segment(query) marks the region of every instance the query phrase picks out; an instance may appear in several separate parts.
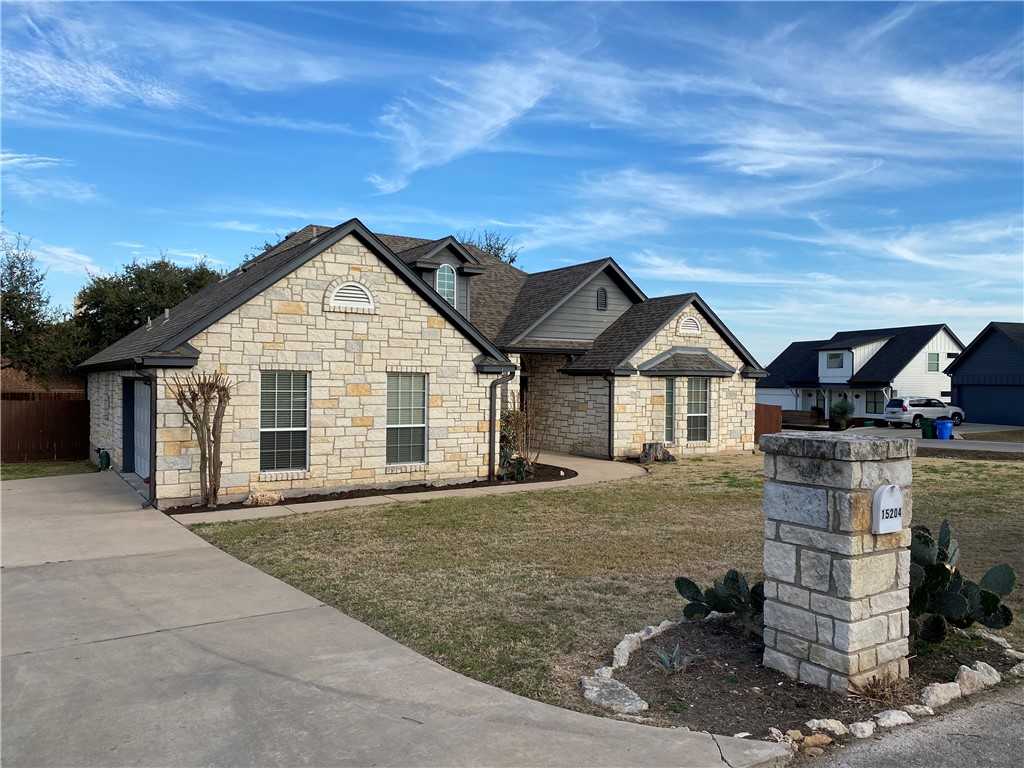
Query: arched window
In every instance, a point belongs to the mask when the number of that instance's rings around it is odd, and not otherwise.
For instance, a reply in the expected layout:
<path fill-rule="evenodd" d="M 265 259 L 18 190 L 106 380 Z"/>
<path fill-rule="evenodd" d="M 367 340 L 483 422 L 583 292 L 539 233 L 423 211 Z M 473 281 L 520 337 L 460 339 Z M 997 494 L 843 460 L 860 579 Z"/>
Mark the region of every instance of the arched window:
<path fill-rule="evenodd" d="M 356 310 L 369 311 L 374 310 L 374 300 L 369 290 L 359 283 L 347 282 L 340 285 L 330 292 L 326 309 L 336 311 Z"/>
<path fill-rule="evenodd" d="M 437 270 L 436 277 L 436 288 L 438 293 L 450 304 L 454 306 L 456 302 L 456 278 L 454 269 L 449 265 L 443 265 Z"/>
<path fill-rule="evenodd" d="M 597 291 L 596 303 L 597 310 L 607 310 L 607 290 L 604 288 L 599 288 Z"/>
<path fill-rule="evenodd" d="M 681 320 L 678 327 L 678 333 L 681 335 L 701 335 L 701 325 L 698 319 L 689 315 Z"/>

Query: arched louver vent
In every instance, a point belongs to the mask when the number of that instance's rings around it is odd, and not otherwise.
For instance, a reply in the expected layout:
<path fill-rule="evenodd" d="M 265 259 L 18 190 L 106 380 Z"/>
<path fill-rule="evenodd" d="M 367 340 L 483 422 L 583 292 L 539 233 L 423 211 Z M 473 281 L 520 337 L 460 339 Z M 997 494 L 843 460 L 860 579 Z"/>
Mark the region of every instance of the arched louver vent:
<path fill-rule="evenodd" d="M 331 296 L 329 306 L 335 309 L 374 309 L 374 303 L 372 295 L 366 288 L 359 284 L 350 282 L 343 284 L 336 289 Z"/>
<path fill-rule="evenodd" d="M 599 288 L 597 291 L 597 310 L 607 310 L 607 290 L 604 288 Z"/>
<path fill-rule="evenodd" d="M 700 335 L 702 330 L 698 318 L 692 317 L 686 317 L 681 320 L 678 327 L 678 333 L 682 335 Z"/>

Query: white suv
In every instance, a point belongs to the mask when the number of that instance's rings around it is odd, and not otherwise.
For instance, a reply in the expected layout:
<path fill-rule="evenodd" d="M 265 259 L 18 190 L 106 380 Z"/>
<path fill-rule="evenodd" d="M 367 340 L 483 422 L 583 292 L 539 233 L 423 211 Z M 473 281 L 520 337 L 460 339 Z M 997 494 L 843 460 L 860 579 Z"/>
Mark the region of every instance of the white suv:
<path fill-rule="evenodd" d="M 893 428 L 901 428 L 906 424 L 910 424 L 915 428 L 920 428 L 922 418 L 941 419 L 951 419 L 955 425 L 960 425 L 965 417 L 964 411 L 959 408 L 947 405 L 940 400 L 923 397 L 900 397 L 891 399 L 886 405 L 884 412 L 884 418 Z"/>

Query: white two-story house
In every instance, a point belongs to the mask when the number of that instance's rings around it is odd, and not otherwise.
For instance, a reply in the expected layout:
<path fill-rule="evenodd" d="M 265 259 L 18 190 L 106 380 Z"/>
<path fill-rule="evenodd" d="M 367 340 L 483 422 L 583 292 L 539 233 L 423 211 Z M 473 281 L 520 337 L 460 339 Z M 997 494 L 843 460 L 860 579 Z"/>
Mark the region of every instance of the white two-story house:
<path fill-rule="evenodd" d="M 951 395 L 950 378 L 944 371 L 965 347 L 945 324 L 838 332 L 831 339 L 793 342 L 767 368 L 768 375 L 756 383 L 756 399 L 758 403 L 782 406 L 786 410 L 807 410 L 818 406 L 826 416 L 837 399 L 850 399 L 854 405 L 854 418 L 880 418 L 888 399 L 898 395 L 916 395 L 949 400 Z"/>

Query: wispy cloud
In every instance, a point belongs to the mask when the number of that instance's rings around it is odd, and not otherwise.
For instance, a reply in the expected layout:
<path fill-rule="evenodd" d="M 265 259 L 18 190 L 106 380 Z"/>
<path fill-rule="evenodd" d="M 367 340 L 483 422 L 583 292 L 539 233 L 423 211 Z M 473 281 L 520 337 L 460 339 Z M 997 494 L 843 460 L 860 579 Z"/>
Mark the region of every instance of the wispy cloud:
<path fill-rule="evenodd" d="M 113 244 L 124 248 L 137 250 L 145 248 L 146 246 L 142 244 L 135 243 L 123 241 L 118 241 Z"/>
<path fill-rule="evenodd" d="M 50 170 L 68 165 L 66 161 L 60 158 L 19 153 L 3 149 L 0 159 L 3 169 L 3 187 L 6 193 L 18 198 L 32 202 L 43 200 L 58 200 L 79 203 L 93 202 L 102 198 L 93 184 L 86 183 L 64 176 L 55 175 Z"/>
<path fill-rule="evenodd" d="M 103 270 L 93 257 L 82 253 L 73 247 L 50 244 L 35 240 L 31 244 L 31 249 L 39 261 L 49 269 L 55 272 L 72 275 L 85 276 L 89 274 L 102 274 Z"/>

